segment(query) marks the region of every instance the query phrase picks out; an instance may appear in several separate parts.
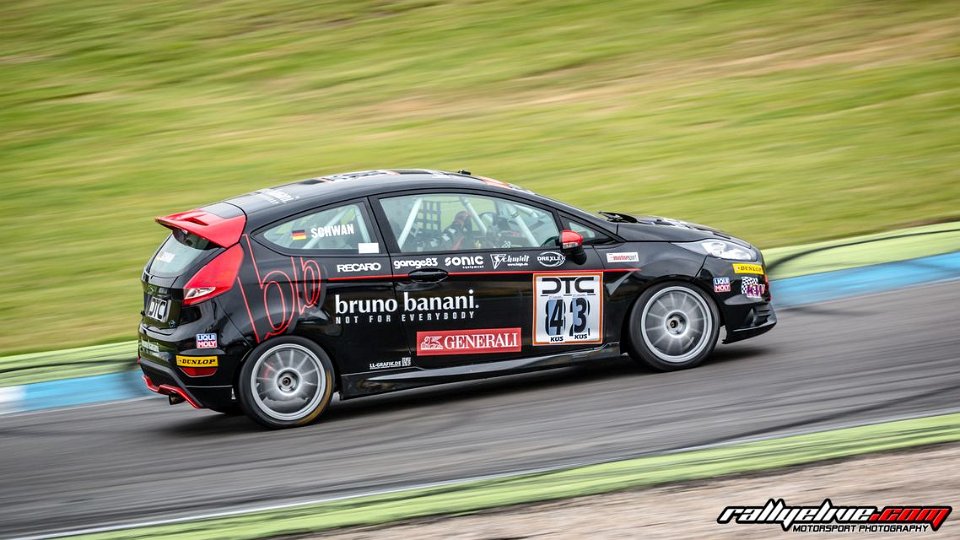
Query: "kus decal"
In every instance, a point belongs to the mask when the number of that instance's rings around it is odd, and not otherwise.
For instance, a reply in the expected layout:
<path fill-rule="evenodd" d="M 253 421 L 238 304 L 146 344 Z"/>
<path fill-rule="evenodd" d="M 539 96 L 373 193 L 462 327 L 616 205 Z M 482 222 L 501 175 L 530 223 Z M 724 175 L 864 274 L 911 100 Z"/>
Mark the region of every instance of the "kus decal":
<path fill-rule="evenodd" d="M 639 256 L 638 252 L 610 252 L 606 253 L 606 263 L 635 263 L 639 262 Z"/>
<path fill-rule="evenodd" d="M 564 264 L 566 260 L 564 255 L 558 252 L 552 251 L 550 252 L 544 252 L 537 256 L 537 260 L 540 265 L 550 268 L 558 267 Z"/>
<path fill-rule="evenodd" d="M 283 257 L 274 261 L 266 267 L 262 267 L 255 254 L 253 246 L 248 236 L 244 234 L 243 239 L 246 245 L 245 255 L 249 256 L 251 264 L 241 266 L 241 275 L 237 279 L 250 324 L 257 344 L 271 337 L 284 334 L 299 316 L 309 309 L 316 308 L 322 302 L 321 269 L 316 260 L 300 257 Z"/>
<path fill-rule="evenodd" d="M 714 277 L 713 280 L 713 289 L 715 293 L 727 293 L 731 291 L 731 281 L 729 277 Z"/>
<path fill-rule="evenodd" d="M 491 254 L 490 257 L 492 265 L 494 270 L 504 267 L 517 268 L 525 268 L 529 266 L 530 255 L 498 254 Z"/>
<path fill-rule="evenodd" d="M 597 343 L 602 343 L 602 314 L 603 306 L 602 273 L 584 272 L 572 272 L 568 273 L 534 274 L 533 279 L 534 298 L 533 345 L 555 345 Z"/>
<path fill-rule="evenodd" d="M 741 280 L 741 291 L 747 298 L 756 299 L 761 299 L 765 291 L 765 284 L 761 283 L 758 278 L 750 277 L 743 277 Z"/>
<path fill-rule="evenodd" d="M 732 264 L 733 269 L 736 274 L 750 274 L 763 275 L 764 271 L 763 266 L 759 264 L 739 263 Z"/>
<path fill-rule="evenodd" d="M 214 349 L 218 347 L 218 341 L 216 333 L 203 333 L 199 334 L 196 334 L 196 348 L 203 349 Z"/>
<path fill-rule="evenodd" d="M 520 328 L 498 328 L 496 329 L 483 329 L 417 332 L 417 356 L 424 356 L 460 354 L 489 354 L 513 352 L 520 352 L 522 344 Z"/>
<path fill-rule="evenodd" d="M 394 322 L 394 315 L 402 322 L 464 321 L 473 319 L 478 308 L 473 292 L 471 288 L 466 295 L 442 296 L 413 296 L 408 292 L 404 292 L 400 301 L 394 298 L 379 298 L 345 299 L 339 294 L 334 294 L 335 324 L 380 323 Z"/>

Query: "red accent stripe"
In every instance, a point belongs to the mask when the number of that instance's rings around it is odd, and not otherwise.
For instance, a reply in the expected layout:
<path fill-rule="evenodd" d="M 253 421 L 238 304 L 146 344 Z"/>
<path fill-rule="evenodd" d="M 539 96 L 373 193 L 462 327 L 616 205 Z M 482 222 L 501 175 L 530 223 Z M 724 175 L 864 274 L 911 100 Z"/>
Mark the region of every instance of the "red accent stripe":
<path fill-rule="evenodd" d="M 587 271 L 609 273 L 622 273 L 627 272 L 640 271 L 642 268 L 616 268 L 614 269 L 607 269 L 585 270 L 578 269 L 560 270 L 535 270 L 501 271 L 449 272 L 448 275 L 453 276 L 486 275 L 522 275 L 535 273 L 540 274 L 565 273 Z M 404 279 L 409 278 L 409 274 L 399 274 L 397 275 L 378 275 L 356 276 L 343 276 L 326 278 L 327 281 L 349 281 L 379 279 Z"/>
<path fill-rule="evenodd" d="M 180 397 L 190 404 L 193 408 L 202 409 L 203 407 L 189 396 L 184 390 L 174 386 L 165 384 L 157 386 L 150 380 L 148 376 L 143 375 L 144 382 L 149 390 L 164 395 L 176 395 Z"/>
<path fill-rule="evenodd" d="M 347 276 L 333 277 L 325 278 L 329 281 L 348 281 L 359 280 L 382 279 L 393 279 L 394 275 L 369 275 L 365 276 Z"/>

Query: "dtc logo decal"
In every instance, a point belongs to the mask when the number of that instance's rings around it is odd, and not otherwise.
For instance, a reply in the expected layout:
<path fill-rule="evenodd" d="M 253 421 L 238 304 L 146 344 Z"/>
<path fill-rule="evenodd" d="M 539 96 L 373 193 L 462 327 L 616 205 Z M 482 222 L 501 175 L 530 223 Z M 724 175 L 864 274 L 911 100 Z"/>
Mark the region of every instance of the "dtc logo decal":
<path fill-rule="evenodd" d="M 534 328 L 533 345 L 553 345 L 595 343 L 602 343 L 602 312 L 603 306 L 602 273 L 582 272 L 533 274 L 534 294 Z"/>

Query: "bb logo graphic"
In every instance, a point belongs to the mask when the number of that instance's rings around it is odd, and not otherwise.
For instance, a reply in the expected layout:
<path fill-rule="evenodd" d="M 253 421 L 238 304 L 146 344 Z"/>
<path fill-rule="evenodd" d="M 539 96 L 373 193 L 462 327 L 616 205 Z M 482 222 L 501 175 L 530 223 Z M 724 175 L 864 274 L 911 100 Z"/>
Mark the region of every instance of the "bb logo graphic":
<path fill-rule="evenodd" d="M 417 332 L 417 356 L 459 354 L 490 354 L 520 351 L 522 344 L 520 328 L 500 328 L 496 329 L 484 329 Z"/>
<path fill-rule="evenodd" d="M 733 521 L 739 524 L 779 525 L 783 531 L 815 533 L 916 533 L 938 531 L 953 509 L 949 506 L 886 506 L 881 509 L 875 506 L 835 506 L 830 499 L 826 499 L 818 506 L 789 506 L 781 499 L 769 499 L 764 506 L 726 506 L 717 518 L 718 524 L 727 524 Z"/>

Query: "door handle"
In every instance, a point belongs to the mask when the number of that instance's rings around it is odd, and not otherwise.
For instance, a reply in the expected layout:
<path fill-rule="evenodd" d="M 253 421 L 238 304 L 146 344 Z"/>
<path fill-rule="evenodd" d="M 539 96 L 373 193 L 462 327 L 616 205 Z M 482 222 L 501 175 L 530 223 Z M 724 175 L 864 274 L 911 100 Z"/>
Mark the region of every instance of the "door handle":
<path fill-rule="evenodd" d="M 448 276 L 448 272 L 442 269 L 434 268 L 429 269 L 420 269 L 412 271 L 408 275 L 409 279 L 415 282 L 440 282 Z"/>

